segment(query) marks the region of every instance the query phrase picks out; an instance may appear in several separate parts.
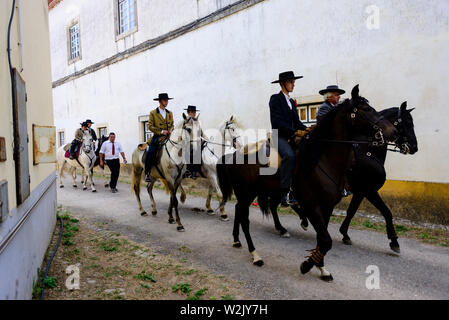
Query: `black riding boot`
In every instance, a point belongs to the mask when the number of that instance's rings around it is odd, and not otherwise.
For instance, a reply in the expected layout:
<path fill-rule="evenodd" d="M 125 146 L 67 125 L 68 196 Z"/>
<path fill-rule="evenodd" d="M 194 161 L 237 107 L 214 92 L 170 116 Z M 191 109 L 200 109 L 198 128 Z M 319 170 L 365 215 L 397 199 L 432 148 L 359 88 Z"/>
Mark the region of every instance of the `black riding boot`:
<path fill-rule="evenodd" d="M 282 191 L 281 206 L 283 207 L 287 207 L 291 206 L 298 205 L 298 203 L 296 199 L 294 198 L 292 190 Z"/>

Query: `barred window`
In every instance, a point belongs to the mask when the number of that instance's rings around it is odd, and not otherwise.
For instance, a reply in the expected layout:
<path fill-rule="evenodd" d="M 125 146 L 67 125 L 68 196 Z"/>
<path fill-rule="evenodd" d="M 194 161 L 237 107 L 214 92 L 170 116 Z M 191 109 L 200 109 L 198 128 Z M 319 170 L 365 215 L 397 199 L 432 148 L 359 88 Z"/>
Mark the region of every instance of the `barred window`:
<path fill-rule="evenodd" d="M 136 15 L 135 0 L 118 0 L 118 16 L 119 30 L 119 34 L 125 33 L 126 32 L 132 29 L 136 26 Z"/>
<path fill-rule="evenodd" d="M 70 27 L 69 29 L 70 49 L 70 60 L 74 60 L 80 56 L 80 42 L 79 25 L 77 22 L 76 24 Z"/>
<path fill-rule="evenodd" d="M 149 123 L 148 121 L 144 121 L 143 123 L 142 121 L 144 128 L 144 132 L 143 130 L 144 136 L 144 141 L 146 141 L 146 142 L 150 140 L 153 135 L 154 134 L 150 131 L 149 127 Z"/>
<path fill-rule="evenodd" d="M 65 145 L 65 133 L 64 131 L 60 131 L 58 132 L 59 138 L 59 146 L 61 146 Z"/>
<path fill-rule="evenodd" d="M 98 137 L 101 138 L 104 136 L 106 136 L 107 138 L 108 132 L 107 127 L 99 127 L 98 130 Z"/>

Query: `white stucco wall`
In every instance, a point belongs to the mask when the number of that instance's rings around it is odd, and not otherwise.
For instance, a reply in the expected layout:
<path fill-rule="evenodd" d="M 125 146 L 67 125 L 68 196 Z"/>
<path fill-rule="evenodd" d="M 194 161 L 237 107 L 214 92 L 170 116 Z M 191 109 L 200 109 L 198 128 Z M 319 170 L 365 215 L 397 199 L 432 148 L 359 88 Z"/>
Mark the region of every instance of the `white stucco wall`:
<path fill-rule="evenodd" d="M 296 85 L 294 96 L 299 97 L 314 94 L 327 85 L 334 84 L 338 74 L 339 86 L 349 91 L 356 84 L 360 84 L 361 92 L 377 110 L 400 105 L 406 99 L 410 107 L 417 107 L 413 113 L 420 152 L 413 156 L 390 154 L 387 160 L 388 179 L 449 183 L 449 151 L 447 147 L 449 115 L 445 105 L 445 95 L 449 78 L 449 2 L 437 0 L 372 0 L 368 1 L 336 0 L 311 1 L 266 0 L 256 5 L 139 54 L 57 87 L 53 89 L 56 124 L 58 128 L 66 128 L 67 140 L 73 139 L 73 133 L 80 121 L 90 118 L 99 123 L 108 123 L 110 131 L 118 132 L 118 138 L 129 155 L 141 139 L 138 116 L 145 115 L 157 105 L 151 100 L 160 92 L 167 92 L 175 98 L 168 107 L 175 112 L 175 118 L 180 120 L 182 109 L 190 103 L 201 109 L 202 126 L 215 127 L 229 114 L 236 114 L 246 127 L 270 128 L 268 104 L 270 95 L 279 91 L 279 86 L 269 84 L 281 71 L 292 70 L 304 76 Z M 63 12 L 76 1 L 66 0 L 50 12 L 53 77 L 54 81 L 94 63 L 123 49 L 114 40 L 113 27 L 97 27 L 102 33 L 100 42 L 91 45 L 82 30 L 81 38 L 83 59 L 74 65 L 67 66 L 66 46 L 65 25 L 70 17 Z M 150 1 L 148 6 L 139 5 L 139 31 L 124 41 L 143 41 L 175 28 L 192 17 L 192 10 L 172 11 L 181 16 L 159 24 L 150 23 L 153 13 L 168 10 L 166 2 Z M 380 30 L 368 30 L 366 23 L 367 15 L 365 8 L 376 4 L 380 9 Z M 82 24 L 94 23 L 92 14 L 102 12 L 99 8 L 94 8 L 84 16 L 83 1 L 78 2 Z M 96 19 L 96 24 L 107 24 L 112 19 L 110 15 L 107 19 Z M 197 1 L 190 1 L 192 9 Z M 188 1 L 182 0 L 183 4 L 187 7 Z"/>

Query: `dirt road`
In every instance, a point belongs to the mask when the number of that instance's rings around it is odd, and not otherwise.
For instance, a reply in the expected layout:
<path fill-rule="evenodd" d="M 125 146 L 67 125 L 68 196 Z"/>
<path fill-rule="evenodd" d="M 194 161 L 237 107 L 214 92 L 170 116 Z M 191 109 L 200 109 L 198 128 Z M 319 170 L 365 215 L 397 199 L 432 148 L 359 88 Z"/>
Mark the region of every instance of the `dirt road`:
<path fill-rule="evenodd" d="M 326 257 L 326 267 L 333 274 L 334 280 L 331 284 L 320 280 L 318 270 L 314 269 L 307 275 L 301 275 L 298 269 L 308 249 L 315 248 L 315 232 L 311 228 L 306 232 L 299 228 L 299 218 L 285 214 L 279 218 L 292 236 L 288 239 L 281 238 L 275 231 L 272 219 L 265 219 L 257 208 L 250 208 L 251 233 L 258 252 L 266 264 L 261 268 L 252 265 L 243 234 L 241 235 L 242 249 L 232 248 L 233 204 L 228 204 L 226 208 L 231 218 L 229 222 L 221 222 L 218 215 L 209 217 L 205 212 L 198 213 L 191 210 L 196 207 L 204 207 L 205 199 L 187 195 L 186 204 L 180 204 L 180 215 L 186 231 L 182 233 L 176 231 L 176 225 L 169 225 L 167 211 L 169 198 L 163 191 L 153 190 L 158 207 L 158 216 L 140 217 L 135 198 L 130 192 L 130 186 L 126 184 L 118 184 L 119 193 L 113 194 L 99 185 L 97 194 L 72 188 L 70 182 L 65 180 L 66 187 L 58 190 L 58 202 L 75 216 L 82 217 L 91 222 L 108 222 L 108 228 L 147 246 L 158 252 L 187 258 L 190 262 L 199 267 L 206 268 L 213 273 L 224 274 L 233 279 L 244 282 L 247 295 L 260 299 L 449 299 L 449 248 L 427 245 L 411 239 L 399 239 L 401 246 L 401 254 L 397 255 L 390 250 L 386 236 L 380 233 L 368 231 L 352 230 L 351 235 L 354 245 L 349 247 L 342 244 L 337 225 L 331 224 L 329 229 L 334 241 L 332 249 Z M 367 266 L 377 266 L 379 271 L 380 289 L 367 289 L 366 282 L 370 274 L 366 273 Z M 150 213 L 151 206 L 147 195 L 142 192 L 143 206 Z M 182 246 L 189 247 L 188 253 L 178 250 Z"/>

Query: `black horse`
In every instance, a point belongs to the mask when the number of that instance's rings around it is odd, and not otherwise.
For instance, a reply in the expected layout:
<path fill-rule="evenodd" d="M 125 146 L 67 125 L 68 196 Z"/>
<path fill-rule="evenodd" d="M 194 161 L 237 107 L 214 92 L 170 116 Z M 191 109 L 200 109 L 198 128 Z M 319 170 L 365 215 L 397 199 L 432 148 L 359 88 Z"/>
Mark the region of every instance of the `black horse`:
<path fill-rule="evenodd" d="M 356 213 L 361 203 L 364 198 L 368 199 L 381 213 L 384 217 L 386 222 L 387 235 L 390 240 L 390 248 L 399 254 L 400 248 L 397 235 L 394 228 L 392 214 L 390 210 L 379 195 L 378 191 L 384 184 L 386 180 L 386 174 L 384 165 L 387 154 L 388 146 L 386 145 L 376 147 L 365 145 L 357 145 L 354 147 L 355 165 L 348 172 L 347 176 L 349 185 L 353 195 L 347 211 L 347 215 L 340 228 L 340 232 L 343 236 L 343 243 L 349 245 L 353 244 L 348 234 L 348 230 L 351 220 Z M 404 154 L 415 154 L 418 150 L 417 142 L 414 130 L 413 120 L 411 113 L 413 109 L 407 110 L 407 104 L 405 101 L 400 108 L 392 108 L 381 111 L 380 114 L 395 126 L 398 132 L 399 137 L 395 143 L 400 152 Z"/>
<path fill-rule="evenodd" d="M 322 271 L 321 280 L 332 281 L 332 275 L 324 269 L 324 256 L 331 249 L 332 240 L 327 230 L 330 217 L 334 207 L 341 199 L 344 186 L 344 177 L 353 160 L 352 137 L 361 135 L 374 136 L 379 139 L 395 137 L 397 131 L 392 124 L 379 115 L 369 104 L 367 100 L 359 96 L 359 90 L 357 85 L 352 91 L 352 98 L 347 100 L 326 115 L 313 132 L 294 145 L 297 154 L 295 170 L 293 180 L 293 192 L 301 207 L 301 211 L 309 220 L 317 233 L 317 247 L 311 250 L 312 254 L 301 266 L 301 273 L 307 273 L 315 264 Z M 259 164 L 239 164 L 234 160 L 239 156 L 237 150 L 234 154 L 226 155 L 217 163 L 217 170 L 219 183 L 223 196 L 223 201 L 228 200 L 233 191 L 237 199 L 235 211 L 233 235 L 234 239 L 233 247 L 242 247 L 239 238 L 239 226 L 241 226 L 248 244 L 248 249 L 253 258 L 253 264 L 263 266 L 263 261 L 256 251 L 249 232 L 249 207 L 257 195 L 263 213 L 268 215 L 268 207 L 272 210 L 273 218 L 280 203 L 280 186 L 279 175 L 261 175 L 260 170 L 263 166 Z"/>

